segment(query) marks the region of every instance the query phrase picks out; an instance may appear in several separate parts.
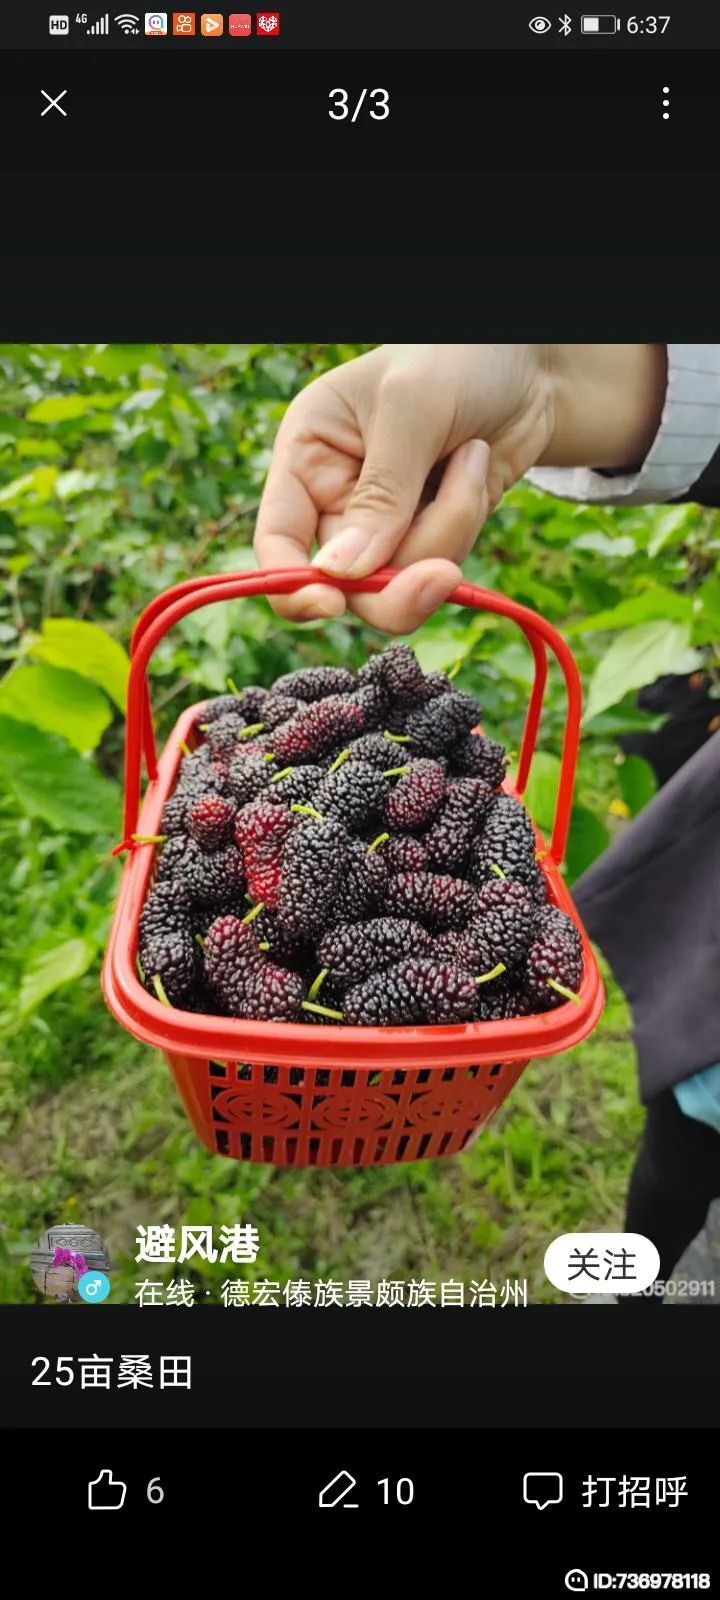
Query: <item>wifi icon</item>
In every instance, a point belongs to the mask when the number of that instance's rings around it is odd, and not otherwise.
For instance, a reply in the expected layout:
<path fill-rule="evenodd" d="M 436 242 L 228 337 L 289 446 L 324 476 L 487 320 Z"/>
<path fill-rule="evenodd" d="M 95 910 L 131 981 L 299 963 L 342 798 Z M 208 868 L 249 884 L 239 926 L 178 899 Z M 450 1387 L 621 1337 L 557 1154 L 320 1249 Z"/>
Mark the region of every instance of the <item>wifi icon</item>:
<path fill-rule="evenodd" d="M 133 14 L 122 14 L 115 16 L 114 21 L 126 36 L 131 35 L 139 34 L 139 17 Z"/>

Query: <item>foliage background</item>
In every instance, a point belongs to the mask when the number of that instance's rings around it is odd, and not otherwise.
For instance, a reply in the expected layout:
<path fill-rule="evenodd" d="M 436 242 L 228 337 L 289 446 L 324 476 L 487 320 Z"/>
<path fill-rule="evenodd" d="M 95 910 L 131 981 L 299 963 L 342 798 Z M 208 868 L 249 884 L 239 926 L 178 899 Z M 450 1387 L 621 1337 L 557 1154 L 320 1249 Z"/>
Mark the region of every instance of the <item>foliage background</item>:
<path fill-rule="evenodd" d="M 207 1155 L 190 1134 L 163 1061 L 122 1032 L 104 1009 L 97 978 L 119 870 L 108 854 L 119 833 L 126 650 L 135 616 L 155 593 L 191 574 L 252 566 L 253 523 L 277 425 L 289 400 L 311 377 L 362 352 L 363 346 L 27 346 L 0 348 L 0 1300 L 34 1299 L 26 1255 L 41 1229 L 65 1219 L 99 1226 L 111 1245 L 115 1298 L 132 1298 L 132 1244 L 137 1223 L 255 1221 L 263 1238 L 257 1276 L 290 1277 L 528 1278 L 534 1298 L 554 1297 L 541 1272 L 547 1238 L 570 1228 L 617 1226 L 639 1122 L 626 1006 L 611 982 L 604 1022 L 580 1050 L 529 1070 L 490 1130 L 463 1159 L 342 1175 L 243 1167 Z M 645 761 L 619 756 L 618 733 L 654 723 L 635 708 L 635 690 L 662 674 L 708 665 L 720 630 L 720 544 L 715 516 L 696 507 L 592 509 L 557 502 L 521 485 L 502 504 L 465 567 L 468 578 L 530 604 L 563 629 L 577 655 L 587 693 L 584 733 L 567 866 L 571 882 L 652 796 L 655 780 Z M 299 628 L 280 622 L 261 599 L 196 612 L 165 640 L 154 661 L 153 698 L 162 739 L 182 707 L 235 682 L 267 681 L 302 661 L 358 664 L 383 641 L 354 621 Z M 529 684 L 529 653 L 507 624 L 446 609 L 412 639 L 426 667 L 461 665 L 459 684 L 480 694 L 487 729 L 517 751 Z M 562 688 L 552 681 L 528 799 L 541 828 L 551 820 L 563 718 Z"/>

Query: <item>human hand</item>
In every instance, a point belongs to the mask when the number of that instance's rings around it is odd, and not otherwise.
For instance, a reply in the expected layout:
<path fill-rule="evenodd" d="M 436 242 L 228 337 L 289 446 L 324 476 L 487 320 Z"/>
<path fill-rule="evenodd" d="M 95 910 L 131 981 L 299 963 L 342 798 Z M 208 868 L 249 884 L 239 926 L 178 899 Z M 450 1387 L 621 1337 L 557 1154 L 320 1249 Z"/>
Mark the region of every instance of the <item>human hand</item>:
<path fill-rule="evenodd" d="M 315 585 L 272 601 L 279 614 L 299 620 L 341 615 L 347 605 L 368 623 L 393 634 L 412 631 L 444 601 L 461 579 L 460 568 L 485 520 L 505 491 L 536 463 L 618 466 L 644 455 L 656 429 L 664 394 L 664 346 L 567 346 L 563 345 L 387 345 L 329 372 L 302 391 L 291 404 L 280 428 L 257 522 L 255 549 L 261 568 L 305 565 L 318 544 L 312 564 L 331 575 L 360 578 L 389 563 L 402 570 L 381 594 L 346 597 L 338 590 Z"/>

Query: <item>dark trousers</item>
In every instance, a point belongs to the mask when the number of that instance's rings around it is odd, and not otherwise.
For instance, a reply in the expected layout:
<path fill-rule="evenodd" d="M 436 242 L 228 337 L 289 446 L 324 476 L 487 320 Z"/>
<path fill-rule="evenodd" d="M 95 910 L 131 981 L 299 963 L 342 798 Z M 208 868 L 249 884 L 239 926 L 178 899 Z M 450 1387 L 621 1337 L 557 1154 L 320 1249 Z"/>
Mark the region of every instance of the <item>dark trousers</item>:
<path fill-rule="evenodd" d="M 649 1104 L 643 1138 L 630 1182 L 626 1224 L 628 1231 L 643 1233 L 655 1243 L 660 1257 L 659 1280 L 668 1280 L 684 1251 L 704 1226 L 711 1202 L 720 1196 L 720 1135 L 708 1126 L 683 1114 L 671 1090 L 667 1090 Z M 662 1298 L 639 1297 L 633 1303 L 662 1305 Z"/>

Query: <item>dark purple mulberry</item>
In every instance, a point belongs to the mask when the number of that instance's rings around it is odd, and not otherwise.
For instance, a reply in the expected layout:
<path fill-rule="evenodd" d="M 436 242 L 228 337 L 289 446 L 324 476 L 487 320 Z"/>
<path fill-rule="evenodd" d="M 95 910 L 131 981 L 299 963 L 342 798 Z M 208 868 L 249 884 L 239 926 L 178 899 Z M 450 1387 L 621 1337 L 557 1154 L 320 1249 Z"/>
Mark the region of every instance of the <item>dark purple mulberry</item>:
<path fill-rule="evenodd" d="M 278 922 L 285 935 L 300 942 L 319 936 L 330 920 L 340 895 L 344 895 L 351 841 L 347 832 L 341 824 L 330 819 L 320 822 L 308 818 L 293 829 L 285 845 L 277 901 Z M 317 705 L 328 705 L 328 700 Z"/>
<path fill-rule="evenodd" d="M 504 881 L 492 878 L 478 890 L 473 918 L 464 933 L 462 943 L 463 949 L 469 946 L 477 930 L 489 951 L 492 966 L 497 961 L 503 962 L 509 971 L 516 971 L 523 961 L 533 937 L 537 919 L 538 909 L 531 890 L 524 884 L 509 879 Z"/>
<path fill-rule="evenodd" d="M 430 935 L 422 925 L 408 919 L 381 917 L 361 923 L 341 923 L 325 934 L 318 947 L 317 956 L 319 968 L 327 968 L 334 984 L 340 989 L 360 982 L 372 972 L 383 970 L 411 954 L 420 955 L 429 950 L 431 943 Z"/>
<path fill-rule="evenodd" d="M 389 879 L 386 898 L 387 911 L 393 916 L 408 917 L 421 922 L 432 931 L 441 932 L 449 928 L 460 928 L 466 925 L 474 909 L 476 892 L 472 885 L 458 878 L 423 871 L 415 873 L 403 873 Z"/>
<path fill-rule="evenodd" d="M 362 732 L 364 725 L 363 712 L 353 698 L 334 695 L 309 705 L 272 734 L 272 747 L 278 762 L 292 764 L 316 759 L 341 741 L 349 742 L 352 737 Z"/>
<path fill-rule="evenodd" d="M 271 801 L 290 806 L 294 804 L 306 804 L 313 801 L 313 796 L 327 774 L 326 768 L 317 764 L 280 769 L 277 775 L 271 768 L 271 781 L 268 788 L 267 797 Z"/>
<path fill-rule="evenodd" d="M 505 779 L 507 760 L 505 747 L 482 734 L 470 733 L 452 747 L 450 754 L 450 767 L 454 774 L 481 778 L 494 790 L 500 788 Z"/>
<path fill-rule="evenodd" d="M 228 771 L 226 788 L 239 807 L 244 806 L 267 789 L 273 769 L 261 754 L 239 754 L 232 762 Z"/>
<path fill-rule="evenodd" d="M 349 1025 L 390 1026 L 463 1023 L 473 1019 L 476 1011 L 476 987 L 471 975 L 446 962 L 439 962 L 431 958 L 413 957 L 368 978 L 347 991 L 343 1004 L 344 1021 Z"/>
<path fill-rule="evenodd" d="M 528 951 L 521 983 L 522 994 L 531 1004 L 533 1010 L 542 1012 L 556 1007 L 566 1002 L 567 996 L 552 986 L 558 984 L 575 995 L 580 986 L 583 973 L 582 941 L 578 928 L 569 916 L 555 906 L 547 906 L 537 913 L 532 942 Z"/>
<path fill-rule="evenodd" d="M 346 761 L 333 772 L 324 777 L 313 798 L 313 804 L 322 815 L 341 821 L 351 832 L 364 833 L 374 829 L 380 820 L 391 789 L 391 781 L 383 777 L 377 769 L 366 763 Z"/>
<path fill-rule="evenodd" d="M 231 839 L 236 809 L 236 802 L 211 792 L 194 800 L 189 807 L 186 820 L 187 830 L 191 837 L 206 850 L 214 850 L 227 843 Z"/>
<path fill-rule="evenodd" d="M 462 739 L 479 720 L 481 715 L 481 705 L 472 695 L 457 692 L 452 694 L 439 696 L 418 709 L 411 711 L 406 720 L 406 733 L 411 736 L 414 748 L 420 754 L 431 757 L 446 754 Z"/>
<path fill-rule="evenodd" d="M 390 645 L 382 652 L 372 656 L 358 671 L 358 683 L 363 686 L 378 684 L 388 699 L 410 704 L 424 701 L 426 697 L 426 680 L 415 654 L 408 645 L 398 642 Z"/>
<path fill-rule="evenodd" d="M 493 792 L 482 779 L 465 778 L 450 782 L 440 810 L 423 841 L 426 847 L 428 865 L 431 870 L 459 874 L 464 871 L 471 842 L 482 827 L 494 798 Z"/>
<path fill-rule="evenodd" d="M 183 885 L 193 905 L 202 909 L 215 910 L 218 914 L 225 910 L 231 910 L 243 901 L 246 885 L 241 855 L 234 844 L 209 852 L 202 850 L 193 840 L 189 840 L 185 851 L 174 870 L 177 881 Z M 173 842 L 169 841 L 162 856 Z"/>
<path fill-rule="evenodd" d="M 167 836 L 180 835 L 186 831 L 186 817 L 192 797 L 182 793 L 174 793 L 166 802 L 161 816 L 160 832 Z"/>
<path fill-rule="evenodd" d="M 158 979 L 170 1004 L 182 1008 L 191 1000 L 197 983 L 200 965 L 199 948 L 193 938 L 190 910 L 186 897 L 176 884 L 170 882 L 156 887 L 149 895 L 140 917 L 138 944 L 138 954 L 145 986 L 156 998 L 161 998 L 153 982 L 154 977 Z"/>
<path fill-rule="evenodd" d="M 407 773 L 397 779 L 386 805 L 386 819 L 390 827 L 405 831 L 423 830 L 433 820 L 445 796 L 446 784 L 443 764 L 434 761 L 421 759 L 410 761 Z M 401 761 L 390 764 L 395 765 L 405 764 Z"/>
<path fill-rule="evenodd" d="M 511 795 L 501 794 L 496 797 L 484 829 L 472 846 L 469 859 L 469 876 L 474 882 L 482 883 L 493 877 L 515 879 L 526 884 L 535 891 L 537 887 L 538 871 L 535 859 L 536 849 L 535 834 L 528 814 L 520 802 Z"/>
<path fill-rule="evenodd" d="M 277 679 L 274 687 L 276 691 L 307 703 L 312 703 L 333 695 L 343 695 L 352 693 L 355 687 L 355 680 L 350 670 L 337 666 L 317 666 L 308 668 L 301 668 L 283 675 Z"/>
<path fill-rule="evenodd" d="M 392 837 L 380 847 L 382 851 L 382 858 L 386 865 L 390 874 L 395 874 L 422 871 L 427 867 L 427 850 L 424 838 L 417 838 L 410 834 L 400 834 Z"/>
<path fill-rule="evenodd" d="M 347 742 L 345 747 L 350 751 L 346 759 L 350 762 L 362 761 L 382 771 L 403 764 L 407 759 L 407 745 L 389 740 L 382 732 L 372 731 Z M 342 746 L 333 753 L 337 756 L 342 752 Z"/>
<path fill-rule="evenodd" d="M 229 1016 L 266 1021 L 288 1022 L 300 1019 L 305 987 L 299 974 L 268 961 L 258 948 L 250 929 L 236 918 L 226 917 L 213 924 L 208 933 L 203 953 L 208 976 Z"/>

